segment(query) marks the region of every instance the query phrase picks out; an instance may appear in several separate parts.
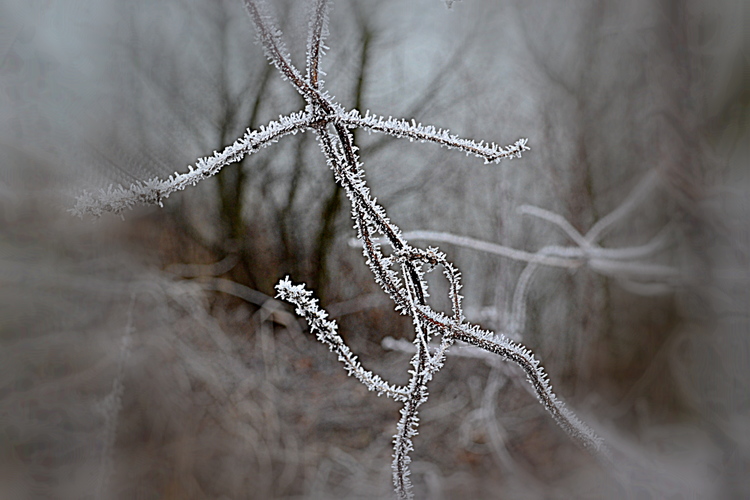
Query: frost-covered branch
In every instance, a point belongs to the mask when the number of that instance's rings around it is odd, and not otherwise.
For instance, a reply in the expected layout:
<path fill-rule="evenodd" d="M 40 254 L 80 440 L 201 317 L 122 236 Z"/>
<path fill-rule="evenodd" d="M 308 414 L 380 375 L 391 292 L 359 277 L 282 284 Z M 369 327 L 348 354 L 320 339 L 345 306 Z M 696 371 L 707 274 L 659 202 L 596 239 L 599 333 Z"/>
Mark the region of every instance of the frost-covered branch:
<path fill-rule="evenodd" d="M 462 330 L 457 331 L 456 339 L 496 354 L 520 366 L 527 375 L 527 379 L 534 389 L 540 402 L 562 429 L 570 436 L 596 455 L 604 459 L 608 458 L 609 452 L 601 438 L 587 425 L 583 422 L 559 400 L 552 390 L 547 376 L 539 362 L 528 348 L 503 337 L 498 340 L 492 339 L 487 333 Z"/>
<path fill-rule="evenodd" d="M 298 69 L 292 64 L 290 54 L 283 39 L 281 31 L 265 0 L 244 0 L 245 7 L 256 27 L 258 39 L 261 44 L 268 59 L 277 69 L 284 79 L 290 81 L 293 85 L 307 100 L 311 96 L 311 89 L 309 85 L 303 78 Z"/>
<path fill-rule="evenodd" d="M 314 89 L 319 89 L 319 78 L 320 74 L 319 65 L 320 59 L 326 48 L 323 42 L 328 35 L 328 12 L 330 5 L 330 0 L 315 0 L 311 5 L 311 9 L 307 48 L 307 79 Z"/>
<path fill-rule="evenodd" d="M 553 394 L 543 370 L 528 349 L 503 337 L 499 342 L 490 340 L 491 334 L 464 322 L 460 298 L 460 275 L 436 248 L 422 250 L 409 245 L 398 227 L 390 221 L 382 207 L 371 197 L 349 132 L 336 129 L 336 135 L 324 130 L 319 131 L 319 141 L 337 180 L 343 187 L 350 200 L 358 238 L 362 243 L 363 252 L 376 280 L 391 297 L 399 311 L 412 316 L 415 328 L 414 344 L 416 349 L 412 362 L 412 376 L 408 387 L 409 396 L 404 405 L 394 443 L 394 481 L 398 497 L 411 498 L 411 485 L 408 479 L 409 451 L 413 448 L 412 440 L 417 431 L 419 407 L 427 397 L 426 385 L 443 363 L 447 350 L 455 340 L 461 340 L 499 355 L 521 366 L 526 373 L 540 400 L 559 425 L 583 446 L 596 452 L 601 452 L 603 448 L 600 438 L 572 414 Z M 437 266 L 443 267 L 450 286 L 449 291 L 453 312 L 452 319 L 435 311 L 425 303 L 428 287 L 423 275 Z M 380 250 L 375 234 L 383 236 L 393 249 L 393 254 L 386 258 Z M 432 335 L 441 335 L 441 344 L 434 356 L 430 357 L 428 344 Z M 400 263 L 400 274 L 392 268 Z"/>
<path fill-rule="evenodd" d="M 499 367 L 499 361 L 504 359 L 513 361 L 523 369 L 528 378 L 529 371 L 535 372 L 530 380 L 532 389 L 545 407 L 545 400 L 555 400 L 554 410 L 550 411 L 563 429 L 598 455 L 606 458 L 609 454 L 603 440 L 597 436 L 595 432 L 572 413 L 556 397 L 549 386 L 548 379 L 538 361 L 528 349 L 502 335 L 499 340 L 491 336 L 490 332 L 482 332 L 475 342 L 466 342 L 459 335 L 460 347 L 451 353 L 451 357 L 459 357 L 475 359 L 479 359 L 494 367 Z M 382 346 L 387 349 L 408 353 L 414 353 L 414 345 L 406 341 L 387 337 L 382 340 Z M 536 380 L 545 382 L 537 385 Z M 503 354 L 498 353 L 503 350 Z"/>
<path fill-rule="evenodd" d="M 410 455 L 418 428 L 420 406 L 428 399 L 428 384 L 443 365 L 449 350 L 457 339 L 519 365 L 523 370 L 542 404 L 564 430 L 587 449 L 602 455 L 605 448 L 600 438 L 557 399 L 539 362 L 527 348 L 502 336 L 497 339 L 489 332 L 467 322 L 462 307 L 461 274 L 439 249 L 414 247 L 371 194 L 351 129 L 359 128 L 418 141 L 431 142 L 477 156 L 488 163 L 520 157 L 528 148 L 526 138 L 506 147 L 461 138 L 441 129 L 403 120 L 385 119 L 367 113 L 363 116 L 356 110 L 346 111 L 327 94 L 320 79 L 320 62 L 327 33 L 329 0 L 312 0 L 307 44 L 306 69 L 304 77 L 292 63 L 281 32 L 268 5 L 263 0 L 243 0 L 267 57 L 284 79 L 290 82 L 306 101 L 305 110 L 272 122 L 258 131 L 250 131 L 220 153 L 200 160 L 187 173 L 171 175 L 167 180 L 154 179 L 125 187 L 110 188 L 95 194 L 85 193 L 79 198 L 73 211 L 77 214 L 99 215 L 106 211 L 120 213 L 138 203 L 159 204 L 172 193 L 216 174 L 222 168 L 274 142 L 283 136 L 312 129 L 335 180 L 343 189 L 349 201 L 355 229 L 365 260 L 378 284 L 394 303 L 396 311 L 413 318 L 414 331 L 410 378 L 408 386 L 397 386 L 364 369 L 338 333 L 338 327 L 303 285 L 293 285 L 287 277 L 276 285 L 277 297 L 294 305 L 296 313 L 307 321 L 311 331 L 338 356 L 347 371 L 369 389 L 403 403 L 394 441 L 393 478 L 397 496 L 405 499 L 413 497 L 409 474 Z M 593 256 L 586 253 L 596 244 L 586 240 L 561 220 L 552 217 L 579 245 L 574 248 L 551 247 L 535 254 L 463 238 L 462 243 L 529 262 L 529 266 L 548 265 L 576 267 Z M 447 280 L 451 313 L 447 315 L 433 310 L 426 302 L 429 292 L 425 275 L 440 267 Z M 598 255 L 595 266 L 608 272 L 627 274 L 627 265 L 612 266 L 604 256 Z M 381 241 L 386 241 L 393 251 L 386 257 L 380 249 Z"/>
<path fill-rule="evenodd" d="M 527 139 L 522 138 L 510 145 L 503 147 L 494 143 L 476 142 L 453 135 L 447 130 L 435 128 L 431 125 L 423 125 L 413 120 L 409 121 L 382 117 L 371 114 L 367 110 L 364 116 L 360 114 L 358 110 L 352 110 L 339 116 L 338 121 L 346 126 L 354 128 L 362 128 L 371 131 L 384 133 L 399 138 L 407 138 L 424 142 L 433 142 L 452 149 L 457 149 L 484 159 L 486 163 L 499 162 L 504 159 L 520 158 L 523 152 L 530 150 Z"/>
<path fill-rule="evenodd" d="M 450 332 L 449 335 L 455 339 L 500 356 L 505 360 L 513 362 L 522 368 L 542 404 L 560 426 L 573 438 L 586 448 L 602 458 L 606 458 L 609 453 L 602 439 L 588 426 L 579 419 L 556 397 L 549 383 L 548 377 L 540 363 L 529 349 L 519 343 L 513 341 L 502 335 L 498 338 L 490 332 L 466 323 L 456 324 L 443 314 L 433 310 L 428 306 L 421 306 L 418 312 L 424 321 L 444 332 Z"/>
<path fill-rule="evenodd" d="M 202 158 L 197 161 L 195 167 L 189 165 L 187 173 L 176 173 L 163 180 L 157 178 L 133 184 L 128 188 L 120 186 L 103 189 L 96 193 L 84 192 L 77 199 L 72 214 L 79 216 L 87 215 L 100 216 L 107 211 L 118 214 L 139 204 L 157 204 L 161 206 L 163 201 L 173 193 L 182 190 L 216 174 L 225 166 L 242 160 L 246 155 L 251 154 L 275 142 L 281 137 L 308 129 L 313 119 L 307 112 L 299 112 L 286 117 L 280 117 L 279 121 L 273 121 L 256 131 L 248 130 L 243 136 L 220 152 L 216 152 L 211 156 Z"/>
<path fill-rule="evenodd" d="M 294 305 L 296 313 L 307 321 L 312 332 L 316 334 L 319 341 L 327 345 L 331 351 L 338 355 L 338 359 L 343 363 L 349 375 L 354 376 L 370 390 L 375 392 L 379 395 L 384 395 L 399 401 L 404 401 L 408 396 L 406 388 L 389 384 L 377 375 L 363 368 L 357 357 L 351 351 L 338 333 L 338 326 L 335 321 L 327 319 L 328 314 L 319 308 L 317 299 L 312 298 L 312 292 L 305 289 L 304 285 L 293 285 L 288 277 L 276 284 L 277 297 Z"/>

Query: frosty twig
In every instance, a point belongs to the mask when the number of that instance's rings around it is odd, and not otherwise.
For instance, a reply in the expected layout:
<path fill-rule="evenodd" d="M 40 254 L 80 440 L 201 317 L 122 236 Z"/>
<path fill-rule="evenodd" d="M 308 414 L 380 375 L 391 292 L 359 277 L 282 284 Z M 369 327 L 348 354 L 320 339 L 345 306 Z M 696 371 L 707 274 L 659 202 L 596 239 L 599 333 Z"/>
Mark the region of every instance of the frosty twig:
<path fill-rule="evenodd" d="M 522 368 L 543 406 L 566 433 L 594 453 L 604 453 L 603 441 L 556 397 L 539 362 L 527 348 L 502 336 L 496 338 L 493 334 L 467 322 L 462 309 L 461 274 L 437 248 L 422 249 L 411 245 L 370 193 L 351 130 L 360 128 L 393 136 L 434 143 L 482 158 L 487 164 L 517 158 L 530 149 L 525 138 L 505 147 L 464 139 L 432 126 L 390 118 L 385 119 L 355 110 L 346 111 L 328 95 L 320 78 L 320 60 L 325 48 L 329 4 L 328 0 L 312 0 L 304 75 L 293 65 L 281 33 L 268 5 L 260 0 L 243 0 L 268 59 L 306 101 L 305 109 L 271 123 L 258 131 L 250 131 L 223 151 L 201 160 L 186 173 L 95 193 L 85 193 L 78 198 L 74 212 L 80 214 L 120 213 L 136 204 L 159 204 L 172 193 L 216 174 L 223 166 L 238 161 L 286 135 L 308 130 L 313 132 L 336 181 L 344 190 L 351 206 L 351 213 L 364 256 L 375 280 L 394 302 L 396 310 L 412 317 L 415 331 L 409 383 L 405 387 L 397 386 L 364 369 L 338 333 L 338 327 L 319 306 L 308 290 L 285 279 L 276 284 L 277 296 L 294 305 L 297 314 L 305 318 L 316 337 L 335 352 L 347 371 L 370 389 L 404 403 L 394 439 L 393 480 L 398 498 L 412 498 L 409 466 L 414 437 L 418 433 L 419 408 L 428 398 L 428 383 L 443 365 L 446 354 L 455 341 L 462 341 L 513 362 Z M 440 267 L 449 283 L 450 316 L 436 311 L 425 302 L 429 294 L 425 274 Z M 559 256 L 549 255 L 539 261 L 547 264 L 557 257 L 556 263 L 567 262 L 568 255 Z M 393 248 L 388 258 L 380 251 L 380 238 Z M 576 235 L 581 249 L 592 244 Z M 437 347 L 431 347 L 431 340 L 440 338 Z"/>

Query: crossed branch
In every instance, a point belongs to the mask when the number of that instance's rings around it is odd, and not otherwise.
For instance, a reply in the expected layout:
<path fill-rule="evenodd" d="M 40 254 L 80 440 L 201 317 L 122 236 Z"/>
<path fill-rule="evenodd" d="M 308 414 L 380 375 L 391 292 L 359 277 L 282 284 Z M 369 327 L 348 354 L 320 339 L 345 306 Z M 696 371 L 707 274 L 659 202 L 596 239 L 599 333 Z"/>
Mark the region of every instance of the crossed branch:
<path fill-rule="evenodd" d="M 306 101 L 304 110 L 280 118 L 255 131 L 250 130 L 222 151 L 201 159 L 185 173 L 172 175 L 166 180 L 154 179 L 124 187 L 110 187 L 95 194 L 84 192 L 77 200 L 72 213 L 98 216 L 105 212 L 119 213 L 138 204 L 160 204 L 171 194 L 216 174 L 224 166 L 238 161 L 290 134 L 313 130 L 328 165 L 349 199 L 358 239 L 362 242 L 364 257 L 377 282 L 393 301 L 398 312 L 412 317 L 415 331 L 414 343 L 416 351 L 411 360 L 410 380 L 406 386 L 397 386 L 364 369 L 338 333 L 336 322 L 329 319 L 304 285 L 293 285 L 287 277 L 276 285 L 277 296 L 293 304 L 298 314 L 306 319 L 312 332 L 339 357 L 348 372 L 372 390 L 403 403 L 394 441 L 393 478 L 398 498 L 413 498 L 409 466 L 414 437 L 417 433 L 419 408 L 428 398 L 427 384 L 443 365 L 448 349 L 458 340 L 514 362 L 522 368 L 542 404 L 562 429 L 586 448 L 599 455 L 607 455 L 602 440 L 556 397 L 539 362 L 526 346 L 467 323 L 462 308 L 460 273 L 437 248 L 422 249 L 409 244 L 399 228 L 388 217 L 384 209 L 370 194 L 351 130 L 360 128 L 401 138 L 429 142 L 477 156 L 489 164 L 518 157 L 529 148 L 524 138 L 506 147 L 464 139 L 431 126 L 344 109 L 324 91 L 319 62 L 324 52 L 330 2 L 326 0 L 312 0 L 304 76 L 292 63 L 276 21 L 266 4 L 260 0 L 243 0 L 268 59 Z M 448 281 L 452 312 L 450 316 L 433 310 L 426 302 L 428 288 L 424 275 L 440 266 Z M 388 257 L 381 252 L 378 238 L 386 239 L 392 250 Z M 438 347 L 430 348 L 430 340 L 440 337 Z"/>
<path fill-rule="evenodd" d="M 524 205 L 517 208 L 518 213 L 533 216 L 550 223 L 562 230 L 576 246 L 547 245 L 533 253 L 491 242 L 445 232 L 422 230 L 414 230 L 403 233 L 403 238 L 435 242 L 443 242 L 481 252 L 500 256 L 526 264 L 518 279 L 513 297 L 508 324 L 504 326 L 506 333 L 513 338 L 520 338 L 523 332 L 526 318 L 526 300 L 530 284 L 536 271 L 543 266 L 572 269 L 585 266 L 596 273 L 613 278 L 625 289 L 635 294 L 649 296 L 667 294 L 682 284 L 678 268 L 667 265 L 643 261 L 670 245 L 669 234 L 671 229 L 667 225 L 645 244 L 616 248 L 603 248 L 598 242 L 613 226 L 635 210 L 658 183 L 656 171 L 651 170 L 618 207 L 595 223 L 585 235 L 574 228 L 571 223 L 558 214 L 536 206 Z M 361 247 L 360 240 L 350 239 L 350 246 Z"/>

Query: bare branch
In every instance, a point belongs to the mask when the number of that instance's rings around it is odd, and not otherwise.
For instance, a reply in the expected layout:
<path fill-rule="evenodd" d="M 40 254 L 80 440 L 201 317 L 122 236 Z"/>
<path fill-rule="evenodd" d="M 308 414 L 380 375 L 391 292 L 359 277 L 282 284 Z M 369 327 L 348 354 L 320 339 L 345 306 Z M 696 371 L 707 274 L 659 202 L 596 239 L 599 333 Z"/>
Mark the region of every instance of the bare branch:
<path fill-rule="evenodd" d="M 537 252 L 529 252 L 498 244 L 464 236 L 455 235 L 451 233 L 425 230 L 417 230 L 413 231 L 407 231 L 402 234 L 405 239 L 416 240 L 424 240 L 447 243 L 462 247 L 480 251 L 509 258 L 517 261 L 534 262 L 541 265 L 566 268 L 576 268 L 581 266 L 584 262 L 579 258 L 563 258 L 546 255 L 541 255 Z M 350 242 L 354 244 L 356 240 Z"/>
<path fill-rule="evenodd" d="M 535 206 L 527 205 L 518 206 L 517 212 L 520 214 L 524 214 L 531 215 L 554 224 L 559 228 L 572 240 L 579 246 L 582 248 L 586 248 L 590 246 L 590 244 L 567 220 L 560 215 L 550 211 Z"/>
<path fill-rule="evenodd" d="M 642 201 L 657 184 L 658 175 L 656 170 L 650 170 L 638 184 L 636 187 L 618 207 L 606 216 L 600 219 L 586 234 L 586 240 L 592 244 L 602 238 L 608 229 L 623 218 L 638 206 Z"/>

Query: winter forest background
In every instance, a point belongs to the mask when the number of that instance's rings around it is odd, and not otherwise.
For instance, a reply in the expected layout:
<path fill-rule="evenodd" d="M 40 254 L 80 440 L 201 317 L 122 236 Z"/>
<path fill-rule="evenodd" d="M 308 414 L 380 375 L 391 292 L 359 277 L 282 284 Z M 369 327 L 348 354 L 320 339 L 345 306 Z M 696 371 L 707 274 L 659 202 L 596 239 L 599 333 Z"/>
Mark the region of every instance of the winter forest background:
<path fill-rule="evenodd" d="M 750 268 L 748 8 L 741 1 L 581 0 L 577 2 L 465 0 L 448 9 L 438 0 L 335 1 L 323 69 L 329 90 L 344 106 L 442 126 L 461 136 L 507 144 L 526 136 L 532 149 L 521 159 L 492 165 L 433 145 L 356 132 L 372 192 L 404 231 L 431 231 L 420 243 L 438 245 L 463 272 L 466 313 L 470 320 L 521 339 L 541 358 L 558 394 L 606 440 L 617 456 L 612 468 L 603 468 L 554 425 L 514 366 L 481 359 L 451 358 L 431 385 L 412 459 L 417 498 L 739 498 L 748 495 L 750 458 Z M 167 176 L 256 127 L 304 105 L 265 60 L 240 0 L 96 1 L 0 0 L 0 490 L 4 498 L 384 498 L 391 495 L 390 460 L 399 405 L 370 393 L 342 370 L 331 353 L 311 337 L 289 308 L 267 299 L 280 277 L 309 283 L 364 363 L 403 382 L 409 357 L 394 340 L 410 338 L 412 327 L 374 283 L 355 245 L 348 206 L 310 133 L 294 135 L 166 201 L 163 208 L 142 207 L 118 217 L 77 220 L 68 211 L 81 191 Z M 537 266 L 492 252 L 475 241 L 435 241 L 447 233 L 531 253 L 552 245 L 578 248 L 551 213 L 562 217 L 583 236 L 609 213 L 611 223 L 598 241 L 604 249 L 641 249 L 629 259 L 592 259 L 569 267 Z M 303 2 L 273 1 L 295 61 L 303 65 L 307 20 Z"/>

